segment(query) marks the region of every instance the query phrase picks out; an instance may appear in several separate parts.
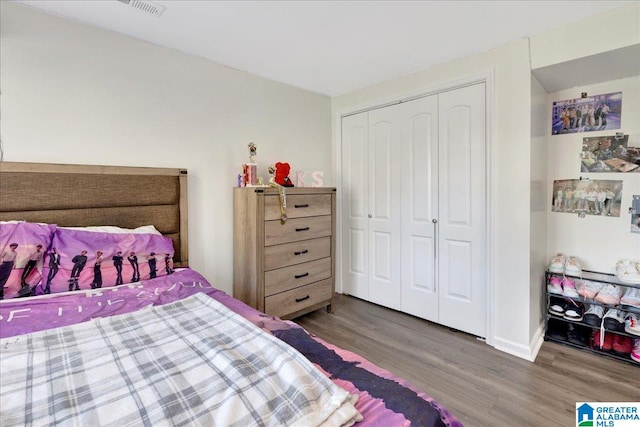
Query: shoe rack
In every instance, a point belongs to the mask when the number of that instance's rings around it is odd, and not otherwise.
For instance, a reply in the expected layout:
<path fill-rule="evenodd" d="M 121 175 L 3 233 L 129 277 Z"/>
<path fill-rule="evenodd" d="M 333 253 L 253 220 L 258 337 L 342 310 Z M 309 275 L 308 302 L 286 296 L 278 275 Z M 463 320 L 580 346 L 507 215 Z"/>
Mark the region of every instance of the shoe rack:
<path fill-rule="evenodd" d="M 640 285 L 631 284 L 620 281 L 615 275 L 584 270 L 581 276 L 576 276 L 546 271 L 545 276 L 546 316 L 546 327 L 545 340 L 555 342 L 584 350 L 603 356 L 619 360 L 639 366 L 640 363 L 631 358 L 630 354 L 619 353 L 612 350 L 600 349 L 594 342 L 594 336 L 600 329 L 602 322 L 597 326 L 586 323 L 584 318 L 580 321 L 567 318 L 559 314 L 550 312 L 552 305 L 562 300 L 570 305 L 577 304 L 578 306 L 583 305 L 583 317 L 590 305 L 594 304 L 603 307 L 603 317 L 609 309 L 617 309 L 622 311 L 625 317 L 629 312 L 640 316 L 640 307 L 620 304 L 612 305 L 604 304 L 594 299 L 587 299 L 582 296 L 570 297 L 549 292 L 549 284 L 553 277 L 562 279 L 569 278 L 575 283 L 576 287 L 585 280 L 598 283 L 604 287 L 608 284 L 616 285 L 623 289 L 621 296 L 625 294 L 627 288 L 640 288 Z M 603 343 L 611 343 L 616 335 L 630 338 L 632 348 L 634 339 L 640 339 L 640 335 L 631 334 L 624 331 L 613 331 L 604 327 L 606 334 L 613 334 L 610 339 L 605 339 Z M 583 343 L 580 337 L 585 338 Z"/>

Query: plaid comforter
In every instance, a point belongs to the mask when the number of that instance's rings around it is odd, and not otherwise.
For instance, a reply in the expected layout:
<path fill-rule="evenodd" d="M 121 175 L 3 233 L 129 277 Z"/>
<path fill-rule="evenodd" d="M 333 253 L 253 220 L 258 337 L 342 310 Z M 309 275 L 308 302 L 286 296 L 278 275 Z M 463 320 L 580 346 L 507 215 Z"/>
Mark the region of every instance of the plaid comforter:
<path fill-rule="evenodd" d="M 350 425 L 362 418 L 353 406 L 354 397 L 333 383 L 295 350 L 209 297 L 199 293 L 185 299 L 161 306 L 151 306 L 136 312 L 0 340 L 0 419 L 4 427 L 13 425 L 144 426 L 194 425 L 213 426 L 317 426 Z"/>

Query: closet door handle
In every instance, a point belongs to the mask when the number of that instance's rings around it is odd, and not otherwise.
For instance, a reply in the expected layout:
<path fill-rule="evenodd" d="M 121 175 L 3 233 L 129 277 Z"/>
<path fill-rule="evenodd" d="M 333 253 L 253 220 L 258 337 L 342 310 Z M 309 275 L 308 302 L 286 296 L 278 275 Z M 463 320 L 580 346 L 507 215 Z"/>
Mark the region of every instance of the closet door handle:
<path fill-rule="evenodd" d="M 295 231 L 298 232 L 303 231 L 307 231 L 311 228 L 309 227 L 304 227 L 300 228 L 296 228 Z"/>
<path fill-rule="evenodd" d="M 433 228 L 433 260 L 434 258 L 433 278 L 434 292 L 437 292 L 437 279 L 436 275 L 437 265 L 437 242 L 438 220 L 434 218 L 433 220 L 432 218 Z"/>
<path fill-rule="evenodd" d="M 294 207 L 297 208 L 305 208 L 309 207 L 309 204 L 305 204 L 295 205 L 294 203 Z"/>
<path fill-rule="evenodd" d="M 295 256 L 308 253 L 308 250 L 304 249 L 306 250 L 299 251 L 295 251 L 294 254 Z"/>
<path fill-rule="evenodd" d="M 434 257 L 435 260 L 437 257 L 437 226 L 438 220 L 436 219 L 432 219 L 433 227 L 434 225 L 433 242 L 434 242 L 433 247 L 434 253 L 433 251 Z M 434 275 L 435 273 L 435 268 L 434 270 Z"/>
<path fill-rule="evenodd" d="M 294 275 L 295 279 L 303 278 L 304 277 L 309 276 L 309 273 L 308 272 L 298 275 Z"/>
<path fill-rule="evenodd" d="M 295 301 L 297 302 L 301 302 L 310 298 L 309 294 L 304 297 L 300 298 L 296 298 Z"/>

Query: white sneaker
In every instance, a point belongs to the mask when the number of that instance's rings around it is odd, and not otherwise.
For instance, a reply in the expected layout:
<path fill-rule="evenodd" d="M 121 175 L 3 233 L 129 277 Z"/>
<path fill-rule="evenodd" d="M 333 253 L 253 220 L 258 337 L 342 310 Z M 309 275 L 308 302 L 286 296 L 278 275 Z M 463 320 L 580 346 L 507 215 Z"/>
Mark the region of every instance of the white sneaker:
<path fill-rule="evenodd" d="M 629 260 L 619 260 L 616 265 L 616 275 L 618 279 L 626 283 L 636 284 L 640 284 L 640 268 L 637 263 Z"/>
<path fill-rule="evenodd" d="M 604 314 L 604 309 L 601 305 L 591 304 L 589 308 L 585 313 L 583 317 L 584 318 L 584 322 L 592 326 L 600 327 L 601 325 L 602 318 Z"/>
<path fill-rule="evenodd" d="M 565 272 L 565 266 L 567 259 L 565 255 L 561 253 L 557 253 L 552 259 L 548 269 L 548 271 L 555 273 L 559 273 L 564 274 Z"/>
<path fill-rule="evenodd" d="M 628 287 L 624 295 L 621 299 L 621 304 L 623 304 L 640 308 L 640 289 Z"/>
<path fill-rule="evenodd" d="M 622 310 L 614 309 L 609 309 L 603 317 L 603 322 L 604 328 L 610 331 L 615 331 L 620 332 L 624 331 L 625 327 L 625 314 Z"/>
<path fill-rule="evenodd" d="M 577 288 L 578 292 L 583 298 L 588 299 L 594 299 L 599 292 L 603 287 L 603 283 L 599 282 L 594 282 L 586 280 L 581 281 L 583 282 L 577 282 Z"/>
<path fill-rule="evenodd" d="M 615 285 L 611 284 L 606 284 L 603 288 L 598 294 L 595 298 L 595 300 L 601 303 L 609 305 L 615 305 L 619 304 L 621 296 L 623 291 L 620 286 Z"/>
<path fill-rule="evenodd" d="M 640 335 L 640 318 L 637 314 L 633 313 L 628 313 L 625 319 L 625 332 L 635 335 Z"/>
<path fill-rule="evenodd" d="M 571 256 L 567 258 L 565 266 L 565 274 L 575 276 L 580 276 L 582 275 L 582 271 L 581 266 L 579 261 L 576 257 L 572 256 Z"/>

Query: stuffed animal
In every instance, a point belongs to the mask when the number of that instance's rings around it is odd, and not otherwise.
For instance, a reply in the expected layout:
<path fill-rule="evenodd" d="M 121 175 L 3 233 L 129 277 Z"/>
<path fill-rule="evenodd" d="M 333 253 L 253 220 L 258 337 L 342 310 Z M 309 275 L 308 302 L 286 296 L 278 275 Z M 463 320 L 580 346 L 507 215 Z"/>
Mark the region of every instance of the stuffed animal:
<path fill-rule="evenodd" d="M 289 177 L 290 169 L 290 165 L 287 163 L 277 162 L 275 165 L 275 182 L 280 185 L 286 187 L 292 187 L 294 186 Z"/>

